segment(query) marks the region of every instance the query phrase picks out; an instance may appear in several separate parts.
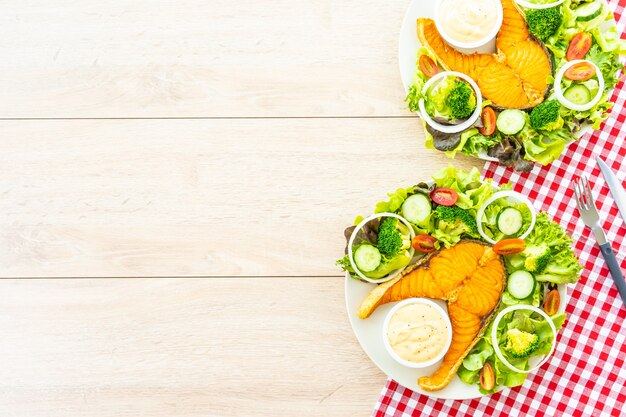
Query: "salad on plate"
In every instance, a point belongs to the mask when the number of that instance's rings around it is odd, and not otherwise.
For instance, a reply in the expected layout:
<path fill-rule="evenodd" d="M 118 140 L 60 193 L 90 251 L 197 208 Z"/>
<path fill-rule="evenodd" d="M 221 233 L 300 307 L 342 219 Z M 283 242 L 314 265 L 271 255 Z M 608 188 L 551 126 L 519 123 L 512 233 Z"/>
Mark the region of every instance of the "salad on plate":
<path fill-rule="evenodd" d="M 558 158 L 568 144 L 590 130 L 599 129 L 612 107 L 611 95 L 625 67 L 620 60 L 626 52 L 626 42 L 620 39 L 612 12 L 604 0 L 493 0 L 502 6 L 503 20 L 495 38 L 495 51 L 488 53 L 454 49 L 443 32 L 446 28 L 437 26 L 437 19 L 417 18 L 417 36 L 421 45 L 418 51 L 413 83 L 409 88 L 406 100 L 409 111 L 420 113 L 426 134 L 426 146 L 444 152 L 452 158 L 457 153 L 498 161 L 519 171 L 530 171 L 535 163 L 546 165 Z M 448 71 L 462 73 L 479 87 L 478 116 L 468 124 L 466 118 L 450 117 L 450 109 L 464 109 L 466 115 L 474 102 L 465 95 L 442 96 L 449 90 L 431 88 L 431 80 Z M 445 114 L 433 114 L 442 108 Z M 440 8 L 449 2 L 438 2 Z"/>
<path fill-rule="evenodd" d="M 572 240 L 563 228 L 544 212 L 536 213 L 531 202 L 524 196 L 513 191 L 511 184 L 496 185 L 489 179 L 482 179 L 476 167 L 468 172 L 450 166 L 433 175 L 430 181 L 397 190 L 375 206 L 374 215 L 367 218 L 359 217 L 344 233 L 348 243 L 345 256 L 336 262 L 346 273 L 346 280 L 364 296 L 356 311 L 349 311 L 352 321 L 380 320 L 382 305 L 415 298 L 428 298 L 445 304 L 452 324 L 452 341 L 443 359 L 432 368 L 412 370 L 419 389 L 433 393 L 442 391 L 455 379 L 474 387 L 479 394 L 490 394 L 506 387 L 521 385 L 527 376 L 548 360 L 555 347 L 557 333 L 565 321 L 564 304 L 565 284 L 576 282 L 582 269 L 571 247 Z M 385 253 L 401 254 L 404 260 L 365 278 L 355 271 L 354 264 L 365 274 L 385 264 Z M 423 335 L 423 324 L 416 317 L 409 326 L 422 331 L 419 338 L 407 333 L 403 342 L 414 343 L 416 351 L 427 342 Z M 385 341 L 366 342 L 359 338 L 365 350 L 371 354 Z M 404 372 L 400 363 L 385 369 L 394 378 L 394 371 Z M 354 327 L 356 332 L 372 331 L 371 327 Z M 360 248 L 368 248 L 365 256 L 357 258 Z M 408 245 L 413 252 L 407 261 Z"/>

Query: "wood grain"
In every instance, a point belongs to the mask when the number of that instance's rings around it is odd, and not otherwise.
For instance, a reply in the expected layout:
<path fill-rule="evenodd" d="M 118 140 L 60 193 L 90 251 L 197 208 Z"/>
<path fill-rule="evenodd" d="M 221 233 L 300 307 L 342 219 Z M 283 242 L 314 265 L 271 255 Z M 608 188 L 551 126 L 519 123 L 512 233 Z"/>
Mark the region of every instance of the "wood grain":
<path fill-rule="evenodd" d="M 25 0 L 17 2 L 1 1 L 4 11 L 0 15 L 0 26 L 4 29 L 0 49 L 0 89 L 3 99 L 0 103 L 0 118 L 205 117 L 367 116 L 407 115 L 403 102 L 404 94 L 397 63 L 398 36 L 407 2 L 383 2 L 371 0 L 200 0 L 108 1 L 104 2 L 61 0 L 52 3 Z"/>
<path fill-rule="evenodd" d="M 0 183 L 0 277 L 151 276 L 315 276 L 340 274 L 333 262 L 344 252 L 343 230 L 359 214 L 370 215 L 376 202 L 386 198 L 386 193 L 428 178 L 434 171 L 452 162 L 444 154 L 424 149 L 417 119 L 271 119 L 263 120 L 172 120 L 0 121 L 0 153 L 4 159 Z M 467 169 L 479 161 L 460 158 L 454 163 Z"/>
<path fill-rule="evenodd" d="M 343 299 L 343 278 L 304 278 L 210 279 L 108 279 L 0 280 L 0 326 L 3 330 L 0 346 L 0 414 L 4 417 L 104 417 L 149 416 L 153 417 L 248 416 L 368 416 L 386 377 L 371 363 L 352 334 Z"/>

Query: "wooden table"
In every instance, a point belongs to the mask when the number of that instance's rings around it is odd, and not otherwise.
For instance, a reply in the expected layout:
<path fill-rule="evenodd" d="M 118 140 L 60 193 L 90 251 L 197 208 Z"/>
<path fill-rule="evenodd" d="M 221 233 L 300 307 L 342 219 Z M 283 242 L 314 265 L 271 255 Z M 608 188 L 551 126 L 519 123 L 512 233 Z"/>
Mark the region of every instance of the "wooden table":
<path fill-rule="evenodd" d="M 450 161 L 442 154 L 424 149 L 419 120 L 405 111 L 397 61 L 397 38 L 407 2 L 355 0 L 68 1 L 21 1 L 2 1 L 0 55 L 0 167 L 0 263 L 0 415 L 4 417 L 245 416 L 368 416 L 387 377 L 370 362 L 352 334 L 344 304 L 343 277 L 334 262 L 343 252 L 343 229 L 359 214 L 369 214 L 388 191 L 420 181 Z M 481 163 L 460 157 L 454 163 L 465 168 Z"/>

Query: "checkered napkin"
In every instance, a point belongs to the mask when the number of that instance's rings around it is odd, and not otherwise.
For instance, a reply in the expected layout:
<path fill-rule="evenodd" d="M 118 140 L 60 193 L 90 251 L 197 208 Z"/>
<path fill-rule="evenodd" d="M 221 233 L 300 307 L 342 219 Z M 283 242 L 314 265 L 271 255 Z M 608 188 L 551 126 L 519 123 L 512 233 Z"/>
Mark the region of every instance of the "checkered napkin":
<path fill-rule="evenodd" d="M 513 182 L 515 190 L 529 196 L 535 203 L 535 207 L 546 211 L 573 235 L 576 251 L 585 269 L 579 281 L 568 288 L 569 302 L 566 309 L 568 318 L 558 337 L 554 356 L 539 370 L 531 374 L 522 386 L 504 390 L 490 396 L 465 401 L 439 400 L 406 389 L 393 380 L 388 380 L 376 405 L 373 416 L 540 416 L 626 416 L 626 311 L 594 238 L 579 217 L 573 197 L 572 181 L 584 173 L 588 175 L 607 237 L 611 241 L 622 270 L 626 272 L 626 226 L 622 220 L 595 161 L 597 156 L 601 156 L 623 182 L 626 176 L 626 89 L 623 81 L 617 87 L 611 100 L 615 103 L 610 117 L 604 124 L 601 130 L 570 145 L 559 160 L 546 167 L 535 167 L 531 173 L 521 174 L 488 162 L 483 172 L 483 177 L 492 177 L 496 183 Z M 608 1 L 614 9 L 619 31 L 623 35 L 626 22 L 626 0 Z"/>

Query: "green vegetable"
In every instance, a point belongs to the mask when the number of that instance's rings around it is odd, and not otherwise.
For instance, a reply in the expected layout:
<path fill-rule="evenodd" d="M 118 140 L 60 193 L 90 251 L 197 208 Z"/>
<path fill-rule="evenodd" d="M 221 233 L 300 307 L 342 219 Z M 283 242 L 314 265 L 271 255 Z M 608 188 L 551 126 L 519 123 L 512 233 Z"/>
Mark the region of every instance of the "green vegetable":
<path fill-rule="evenodd" d="M 509 275 L 507 282 L 507 291 L 514 297 L 518 299 L 524 299 L 528 297 L 532 294 L 535 287 L 535 280 L 532 274 L 526 271 L 519 270 L 521 271 L 516 271 Z"/>
<path fill-rule="evenodd" d="M 577 7 L 575 11 L 576 13 L 576 21 L 585 22 L 590 21 L 598 16 L 602 13 L 603 9 L 603 1 L 599 0 L 597 1 L 593 1 L 588 3 L 584 3 Z"/>
<path fill-rule="evenodd" d="M 444 168 L 432 176 L 436 183 L 436 187 L 450 188 L 456 191 L 459 196 L 455 206 L 468 210 L 477 210 L 494 193 L 494 189 L 492 185 L 492 179 L 481 180 L 480 172 L 476 167 L 472 168 L 469 172 L 457 169 L 451 165 L 446 168 Z M 510 189 L 510 185 L 503 185 L 501 190 Z"/>
<path fill-rule="evenodd" d="M 452 76 L 447 76 L 430 87 L 429 90 L 424 93 L 425 99 L 425 108 L 428 114 L 432 117 L 443 117 L 452 120 L 456 118 L 453 115 L 447 99 L 456 85 L 456 77 Z"/>
<path fill-rule="evenodd" d="M 526 115 L 523 111 L 514 109 L 509 109 L 503 111 L 498 115 L 496 125 L 499 131 L 506 135 L 514 135 L 521 131 L 526 123 Z"/>
<path fill-rule="evenodd" d="M 550 251 L 550 258 L 541 273 L 535 275 L 535 279 L 538 281 L 550 282 L 558 284 L 567 283 L 572 283 L 577 280 L 582 268 L 570 245 L 573 241 L 558 223 L 552 222 L 544 211 L 537 215 L 536 224 L 526 240 L 527 246 L 547 246 Z M 539 263 L 540 256 L 537 262 L 537 266 L 541 266 Z"/>
<path fill-rule="evenodd" d="M 565 121 L 560 117 L 559 111 L 561 106 L 557 100 L 548 100 L 533 108 L 530 115 L 530 125 L 536 130 L 545 130 L 549 131 L 561 128 Z"/>
<path fill-rule="evenodd" d="M 382 258 L 381 253 L 377 248 L 369 244 L 363 244 L 357 248 L 354 252 L 354 260 L 359 270 L 364 273 L 370 272 L 376 269 L 381 263 Z"/>
<path fill-rule="evenodd" d="M 463 81 L 457 80 L 446 98 L 446 103 L 450 110 L 452 116 L 456 119 L 465 119 L 469 117 L 476 108 L 477 101 L 475 93 L 471 86 L 467 82 Z"/>
<path fill-rule="evenodd" d="M 406 230 L 406 226 L 400 222 L 397 218 L 391 217 L 385 217 L 380 225 L 377 244 L 379 252 L 390 257 L 394 256 L 403 249 L 407 249 L 409 245 L 406 240 L 403 240 L 402 234 L 408 235 L 408 230 Z"/>
<path fill-rule="evenodd" d="M 580 105 L 589 103 L 592 99 L 592 95 L 590 90 L 583 84 L 573 84 L 565 90 L 563 94 L 564 98 L 568 100 L 572 103 Z"/>
<path fill-rule="evenodd" d="M 521 331 L 515 328 L 514 328 L 507 331 L 507 343 L 504 348 L 513 358 L 522 358 L 530 356 L 533 352 L 537 350 L 539 346 L 538 341 L 538 336 L 532 333 Z"/>
<path fill-rule="evenodd" d="M 544 243 L 539 244 L 527 246 L 523 252 L 523 256 L 525 256 L 524 266 L 527 271 L 534 273 L 540 273 L 544 271 L 552 257 L 551 249 Z"/>
<path fill-rule="evenodd" d="M 526 11 L 526 21 L 528 25 L 530 33 L 532 34 L 542 41 L 545 40 L 557 32 L 557 31 L 561 25 L 563 18 L 559 7 L 553 7 L 555 8 L 537 9 L 531 9 Z"/>
<path fill-rule="evenodd" d="M 500 231 L 505 235 L 510 236 L 517 234 L 523 227 L 524 219 L 521 211 L 516 208 L 512 207 L 506 207 L 501 209 L 497 216 L 496 221 L 497 226 Z"/>
<path fill-rule="evenodd" d="M 402 205 L 401 209 L 403 217 L 407 219 L 410 222 L 421 227 L 428 227 L 430 220 L 432 205 L 429 197 L 423 194 L 415 194 L 407 198 Z"/>
<path fill-rule="evenodd" d="M 448 247 L 453 245 L 459 242 L 462 235 L 467 235 L 473 237 L 479 237 L 476 221 L 474 216 L 467 211 L 457 206 L 438 206 L 434 212 L 435 217 L 437 220 L 436 227 L 432 235 Z"/>
<path fill-rule="evenodd" d="M 586 56 L 586 59 L 597 65 L 601 72 L 605 83 L 605 92 L 606 92 L 614 88 L 619 81 L 619 73 L 624 71 L 624 65 L 619 62 L 619 56 L 617 53 L 610 51 L 606 51 L 600 47 L 600 43 L 592 46 Z M 597 35 L 601 37 L 603 35 Z"/>

